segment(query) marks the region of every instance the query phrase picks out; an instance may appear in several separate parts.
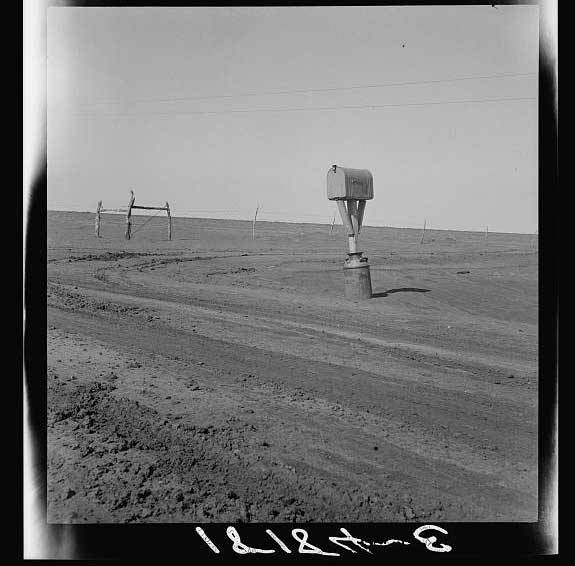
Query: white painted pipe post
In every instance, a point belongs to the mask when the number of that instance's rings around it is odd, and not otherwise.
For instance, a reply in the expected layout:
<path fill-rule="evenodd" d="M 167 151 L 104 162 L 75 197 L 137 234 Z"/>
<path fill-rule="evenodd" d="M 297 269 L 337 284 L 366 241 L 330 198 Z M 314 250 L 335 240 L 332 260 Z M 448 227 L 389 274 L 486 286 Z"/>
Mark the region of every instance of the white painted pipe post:
<path fill-rule="evenodd" d="M 348 242 L 350 253 L 356 253 L 357 249 L 354 229 L 353 226 L 349 211 L 349 203 L 347 209 L 344 200 L 336 200 L 337 205 L 343 222 L 347 230 Z"/>
<path fill-rule="evenodd" d="M 364 214 L 366 205 L 366 201 L 361 199 L 358 203 L 358 234 L 361 230 L 361 226 L 362 228 Z"/>
<path fill-rule="evenodd" d="M 351 218 L 352 225 L 353 229 L 353 237 L 354 241 L 353 245 L 353 249 L 350 248 L 350 252 L 353 253 L 357 252 L 358 237 L 359 231 L 359 220 L 358 215 L 357 200 L 348 200 L 348 211 Z"/>

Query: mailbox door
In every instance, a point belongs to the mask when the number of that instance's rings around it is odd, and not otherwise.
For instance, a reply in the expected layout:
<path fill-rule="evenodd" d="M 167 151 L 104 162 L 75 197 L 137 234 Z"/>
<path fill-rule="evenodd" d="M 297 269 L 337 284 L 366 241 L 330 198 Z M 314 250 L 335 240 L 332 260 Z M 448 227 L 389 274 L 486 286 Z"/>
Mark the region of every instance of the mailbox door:
<path fill-rule="evenodd" d="M 351 199 L 368 200 L 373 198 L 373 181 L 371 173 L 367 170 L 354 169 L 344 168 L 346 192 L 346 198 Z"/>

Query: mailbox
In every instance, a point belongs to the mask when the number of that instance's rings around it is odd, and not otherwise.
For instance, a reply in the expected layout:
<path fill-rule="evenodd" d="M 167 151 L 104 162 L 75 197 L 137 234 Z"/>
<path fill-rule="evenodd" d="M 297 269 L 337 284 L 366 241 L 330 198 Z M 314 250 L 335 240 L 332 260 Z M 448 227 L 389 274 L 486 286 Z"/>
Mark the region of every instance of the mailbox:
<path fill-rule="evenodd" d="M 347 231 L 349 249 L 348 258 L 345 262 L 344 267 L 345 295 L 352 300 L 360 300 L 372 298 L 370 268 L 367 258 L 362 258 L 362 252 L 358 250 L 358 238 L 362 225 L 367 200 L 373 199 L 373 179 L 370 171 L 363 169 L 355 169 L 340 167 L 334 164 L 327 173 L 327 199 L 336 201 L 343 223 Z"/>
<path fill-rule="evenodd" d="M 335 165 L 327 172 L 327 195 L 329 200 L 368 200 L 373 199 L 373 178 L 369 170 L 361 169 L 355 169 L 340 167 Z"/>

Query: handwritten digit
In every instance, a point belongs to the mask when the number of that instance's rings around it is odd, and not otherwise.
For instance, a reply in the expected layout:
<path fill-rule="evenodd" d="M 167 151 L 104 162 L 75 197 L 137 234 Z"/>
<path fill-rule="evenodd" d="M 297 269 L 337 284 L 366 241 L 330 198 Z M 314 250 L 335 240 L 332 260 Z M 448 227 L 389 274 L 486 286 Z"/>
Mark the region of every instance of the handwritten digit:
<path fill-rule="evenodd" d="M 196 527 L 195 529 L 196 531 L 211 549 L 212 551 L 216 553 L 220 553 L 220 552 L 216 545 L 209 538 L 201 527 Z"/>
<path fill-rule="evenodd" d="M 267 529 L 266 532 L 271 538 L 273 538 L 276 543 L 287 553 L 291 553 L 291 550 L 269 529 Z"/>
<path fill-rule="evenodd" d="M 234 542 L 232 548 L 235 552 L 239 554 L 258 553 L 275 553 L 275 550 L 272 549 L 268 550 L 253 548 L 248 546 L 241 542 L 240 536 L 235 528 L 230 526 L 226 529 L 227 536 Z"/>
<path fill-rule="evenodd" d="M 300 543 L 298 551 L 300 553 L 318 554 L 326 556 L 340 556 L 340 553 L 331 553 L 325 552 L 313 545 L 307 542 L 308 537 L 308 533 L 303 529 L 296 528 L 292 530 L 292 535 L 296 541 Z"/>
<path fill-rule="evenodd" d="M 448 552 L 452 550 L 451 546 L 445 544 L 441 544 L 440 547 L 435 547 L 433 543 L 437 542 L 437 537 L 433 536 L 425 537 L 420 536 L 421 532 L 430 529 L 434 529 L 444 534 L 448 534 L 446 530 L 434 525 L 425 525 L 416 529 L 413 534 L 416 539 L 421 542 L 425 544 L 427 549 L 434 552 Z"/>
<path fill-rule="evenodd" d="M 349 547 L 343 544 L 343 542 L 349 542 L 354 544 L 363 550 L 371 554 L 372 552 L 368 549 L 361 546 L 361 543 L 368 545 L 370 544 L 358 538 L 354 537 L 344 528 L 340 528 L 340 530 L 346 537 L 328 537 L 331 542 L 340 546 L 352 552 L 352 553 L 356 553 L 356 551 Z"/>

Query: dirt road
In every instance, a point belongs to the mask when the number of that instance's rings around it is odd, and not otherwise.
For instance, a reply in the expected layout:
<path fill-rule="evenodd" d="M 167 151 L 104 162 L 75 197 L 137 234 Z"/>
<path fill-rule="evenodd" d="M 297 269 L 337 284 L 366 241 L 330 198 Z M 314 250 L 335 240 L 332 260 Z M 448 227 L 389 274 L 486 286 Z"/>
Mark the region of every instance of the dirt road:
<path fill-rule="evenodd" d="M 361 242 L 372 264 L 373 299 L 354 304 L 343 299 L 342 263 L 345 257 L 345 235 L 327 226 L 262 223 L 253 242 L 250 222 L 174 219 L 174 241 L 167 241 L 162 223 L 151 222 L 128 243 L 122 239 L 122 217 L 107 215 L 103 239 L 93 237 L 93 217 L 88 214 L 51 212 L 48 221 L 48 520 L 52 522 L 231 521 L 536 521 L 537 512 L 537 250 L 533 236 L 473 233 L 431 231 L 422 245 L 418 231 L 366 227 Z"/>

